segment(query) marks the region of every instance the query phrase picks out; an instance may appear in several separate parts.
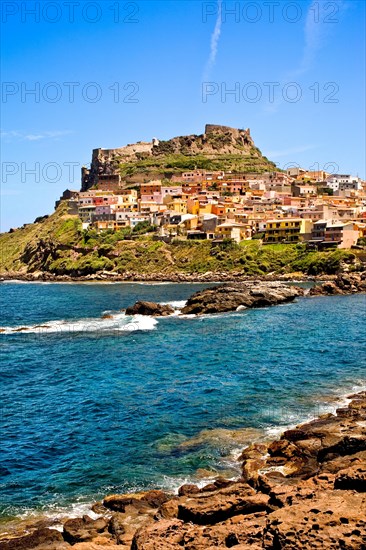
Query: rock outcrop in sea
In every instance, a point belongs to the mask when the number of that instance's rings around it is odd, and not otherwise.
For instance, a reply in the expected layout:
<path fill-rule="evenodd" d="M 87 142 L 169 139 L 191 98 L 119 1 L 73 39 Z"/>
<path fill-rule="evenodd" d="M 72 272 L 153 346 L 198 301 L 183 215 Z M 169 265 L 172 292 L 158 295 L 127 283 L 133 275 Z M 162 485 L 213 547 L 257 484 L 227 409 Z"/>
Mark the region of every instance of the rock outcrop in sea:
<path fill-rule="evenodd" d="M 111 495 L 93 506 L 93 512 L 100 516 L 95 519 L 88 516 L 64 521 L 62 532 L 51 529 L 52 521 L 27 524 L 27 534 L 8 533 L 0 539 L 0 550 L 36 549 L 41 550 L 101 550 L 105 549 L 158 550 L 206 550 L 234 548 L 241 550 L 364 550 L 366 546 L 366 391 L 351 396 L 349 405 L 336 411 L 335 415 L 329 414 L 285 432 L 280 439 L 269 444 L 251 444 L 241 455 L 242 477 L 235 481 L 220 478 L 203 488 L 189 484 L 182 486 L 177 496 L 169 495 L 159 490 L 133 495 Z"/>
<path fill-rule="evenodd" d="M 166 316 L 170 315 L 174 313 L 174 308 L 168 304 L 161 304 L 153 302 L 147 301 L 138 301 L 133 306 L 126 308 L 126 315 L 137 315 L 160 316 Z"/>
<path fill-rule="evenodd" d="M 277 282 L 250 281 L 243 283 L 227 284 L 197 292 L 189 298 L 186 305 L 182 310 L 182 314 L 198 314 L 219 313 L 237 310 L 239 308 L 254 308 L 270 306 L 292 301 L 297 297 L 304 295 L 304 289 L 294 286 L 290 286 Z"/>
<path fill-rule="evenodd" d="M 239 308 L 254 308 L 270 306 L 292 301 L 297 297 L 304 295 L 304 289 L 294 286 L 290 286 L 277 282 L 253 281 L 248 281 L 244 283 L 235 283 L 222 285 L 197 292 L 190 297 L 181 311 L 182 314 L 197 314 L 220 313 L 224 312 L 235 311 Z M 126 315 L 133 315 L 138 314 L 142 315 L 163 316 L 169 315 L 174 313 L 174 308 L 169 305 L 161 304 L 153 302 L 139 301 L 126 309 Z"/>
<path fill-rule="evenodd" d="M 310 291 L 306 291 L 301 287 L 286 284 L 282 282 L 258 280 L 233 283 L 226 283 L 212 288 L 208 288 L 197 292 L 190 297 L 181 311 L 182 314 L 209 314 L 229 312 L 244 308 L 255 308 L 272 306 L 293 301 L 298 297 L 327 295 L 350 294 L 361 292 L 366 292 L 366 273 L 359 274 L 340 274 L 334 280 L 313 286 Z M 139 301 L 125 311 L 128 316 L 138 314 L 142 315 L 163 316 L 173 314 L 175 310 L 171 306 L 152 302 Z"/>
<path fill-rule="evenodd" d="M 361 292 L 366 292 L 366 272 L 357 274 L 357 273 L 350 274 L 346 273 L 339 274 L 333 281 L 324 282 L 323 284 L 314 286 L 310 291 L 310 295 L 326 295 L 351 294 Z"/>

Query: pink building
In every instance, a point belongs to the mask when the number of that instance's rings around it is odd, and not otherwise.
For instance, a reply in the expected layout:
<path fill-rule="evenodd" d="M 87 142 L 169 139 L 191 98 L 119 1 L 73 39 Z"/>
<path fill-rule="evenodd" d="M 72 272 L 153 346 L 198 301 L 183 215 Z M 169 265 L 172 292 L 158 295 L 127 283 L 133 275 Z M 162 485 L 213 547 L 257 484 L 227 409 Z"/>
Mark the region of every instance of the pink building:
<path fill-rule="evenodd" d="M 141 202 L 154 202 L 157 204 L 162 204 L 163 202 L 163 196 L 165 196 L 161 193 L 155 192 L 148 194 L 141 194 Z"/>
<path fill-rule="evenodd" d="M 109 205 L 96 205 L 95 210 L 95 214 L 98 215 L 105 214 L 109 214 L 111 213 L 111 209 Z"/>

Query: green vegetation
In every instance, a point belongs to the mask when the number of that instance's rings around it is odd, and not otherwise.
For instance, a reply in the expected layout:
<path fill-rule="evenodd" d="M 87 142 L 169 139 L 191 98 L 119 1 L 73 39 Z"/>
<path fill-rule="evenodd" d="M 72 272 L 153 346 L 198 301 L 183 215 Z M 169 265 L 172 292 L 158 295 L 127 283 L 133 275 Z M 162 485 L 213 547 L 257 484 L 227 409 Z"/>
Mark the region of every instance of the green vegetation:
<path fill-rule="evenodd" d="M 81 229 L 81 223 L 78 217 L 68 215 L 66 204 L 62 203 L 56 211 L 50 216 L 38 223 L 28 224 L 17 230 L 12 233 L 5 233 L 0 235 L 0 272 L 13 271 L 26 271 L 27 265 L 32 269 L 31 265 L 34 251 L 47 247 L 47 243 L 51 243 L 52 248 L 56 242 L 58 247 L 64 246 L 68 249 L 78 243 L 82 234 Z"/>
<path fill-rule="evenodd" d="M 144 222 L 138 222 L 135 227 L 134 227 L 132 232 L 135 234 L 140 234 L 151 233 L 156 231 L 156 226 L 152 225 L 147 221 L 142 221 Z"/>
<path fill-rule="evenodd" d="M 1 252 L 0 273 L 45 271 L 58 275 L 66 274 L 74 276 L 88 275 L 100 271 L 112 271 L 118 273 L 130 272 L 147 274 L 162 273 L 170 274 L 181 273 L 190 274 L 212 272 L 239 272 L 248 275 L 284 274 L 296 272 L 311 275 L 334 274 L 347 264 L 352 271 L 360 265 L 359 259 L 365 260 L 363 250 L 333 250 L 320 252 L 308 249 L 302 244 L 286 245 L 282 244 L 262 245 L 259 240 L 244 241 L 238 245 L 229 239 L 220 244 L 215 244 L 209 241 L 185 241 L 176 239 L 170 244 L 154 240 L 151 232 L 155 228 L 145 223 L 138 224 L 133 232 L 128 228 L 116 232 L 110 231 L 98 232 L 94 230 L 82 231 L 79 219 L 75 216 L 67 215 L 66 204 L 62 204 L 53 215 L 37 223 L 28 225 L 14 232 L 0 235 L 0 246 Z"/>
<path fill-rule="evenodd" d="M 272 171 L 277 169 L 275 164 L 262 156 L 257 151 L 251 155 L 235 154 L 218 154 L 213 158 L 203 154 L 193 155 L 175 154 L 169 153 L 157 157 L 153 156 L 135 161 L 126 163 L 121 163 L 119 167 L 122 178 L 127 178 L 137 175 L 153 177 L 163 174 L 167 177 L 187 171 L 198 169 L 204 169 L 210 171 L 222 170 L 227 171 L 233 170 L 239 172 L 253 172 L 262 173 L 269 170 Z"/>

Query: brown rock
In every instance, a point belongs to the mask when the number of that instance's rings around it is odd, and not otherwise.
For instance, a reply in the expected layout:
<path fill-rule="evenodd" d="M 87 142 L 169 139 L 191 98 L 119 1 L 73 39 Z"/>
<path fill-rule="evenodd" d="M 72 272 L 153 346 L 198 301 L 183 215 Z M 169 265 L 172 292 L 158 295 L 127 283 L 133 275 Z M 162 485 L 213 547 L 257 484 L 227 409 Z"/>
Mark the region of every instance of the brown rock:
<path fill-rule="evenodd" d="M 235 481 L 226 479 L 227 478 L 222 477 L 218 477 L 214 482 L 215 487 L 219 489 L 225 488 L 231 486 L 235 484 Z"/>
<path fill-rule="evenodd" d="M 200 490 L 198 486 L 193 484 L 184 484 L 179 488 L 178 493 L 179 496 L 191 495 L 196 494 L 200 492 Z"/>
<path fill-rule="evenodd" d="M 157 304 L 159 303 L 144 301 L 138 301 L 133 306 L 126 308 L 126 315 L 139 315 L 162 316 L 167 316 L 173 314 L 175 311 L 173 307 L 169 305 Z"/>
<path fill-rule="evenodd" d="M 162 490 L 132 495 L 111 495 L 94 509 L 103 515 L 108 510 L 117 510 L 110 519 L 93 520 L 87 517 L 66 521 L 64 536 L 78 550 L 103 550 L 104 547 L 129 550 L 209 550 L 231 548 L 242 550 L 366 550 L 366 392 L 350 397 L 352 403 L 336 415 L 324 415 L 318 419 L 288 431 L 279 440 L 269 445 L 251 445 L 242 452 L 243 474 L 250 484 L 243 479 L 234 482 L 220 478 L 202 489 L 192 485 L 181 486 L 179 497 L 169 498 Z M 55 542 L 29 539 L 28 536 L 11 540 L 3 539 L 0 548 L 4 550 L 34 548 L 41 550 L 62 550 L 68 546 L 58 538 Z M 33 525 L 34 532 L 49 531 L 46 524 Z M 11 543 L 19 546 L 3 546 Z"/>
<path fill-rule="evenodd" d="M 358 492 L 366 492 L 366 464 L 361 465 L 356 465 L 345 470 L 341 470 L 336 476 L 334 484 L 334 489 L 347 490 L 354 490 Z"/>
<path fill-rule="evenodd" d="M 263 458 L 266 454 L 268 450 L 268 449 L 267 445 L 263 444 L 254 443 L 245 448 L 239 458 L 240 461 L 244 461 L 248 459 L 259 459 Z"/>
<path fill-rule="evenodd" d="M 242 467 L 242 474 L 243 480 L 252 486 L 256 486 L 259 474 L 259 470 L 264 467 L 263 460 L 253 459 L 248 459 L 243 462 Z"/>
<path fill-rule="evenodd" d="M 363 277 L 364 274 L 348 274 L 344 273 L 337 276 L 335 280 L 326 282 L 320 285 L 317 285 L 310 289 L 310 295 L 326 295 L 347 294 L 351 294 L 357 292 L 366 292 L 366 287 L 365 280 Z"/>
<path fill-rule="evenodd" d="M 307 432 L 307 431 L 300 429 L 302 428 L 298 428 L 296 429 L 288 430 L 284 432 L 282 438 L 292 442 L 300 440 L 307 439 L 309 436 Z"/>
<path fill-rule="evenodd" d="M 297 446 L 290 442 L 284 439 L 277 441 L 273 442 L 268 448 L 268 453 L 273 457 L 278 457 L 291 458 L 300 456 L 303 454 Z"/>
<path fill-rule="evenodd" d="M 122 541 L 122 536 L 125 534 L 126 530 L 123 523 L 125 519 L 123 514 L 119 513 L 115 513 L 117 514 L 113 514 L 112 518 L 111 518 L 108 526 L 108 530 L 113 536 L 116 540 L 118 544 Z"/>
<path fill-rule="evenodd" d="M 286 484 L 291 487 L 291 483 L 281 472 L 277 471 L 270 471 L 268 472 L 259 474 L 255 487 L 258 490 L 266 494 L 270 494 L 273 490 L 279 486 Z"/>
<path fill-rule="evenodd" d="M 130 546 L 115 544 L 111 541 L 102 536 L 94 538 L 92 542 L 77 543 L 72 546 L 68 545 L 68 550 L 130 550 Z M 49 549 L 44 549 L 47 550 Z"/>
<path fill-rule="evenodd" d="M 239 483 L 230 487 L 220 490 L 215 493 L 207 493 L 199 495 L 194 498 L 188 498 L 184 501 L 179 503 L 178 508 L 178 518 L 183 520 L 201 525 L 207 525 L 220 522 L 239 514 L 249 514 L 266 510 L 268 509 L 269 496 L 262 494 L 258 494 L 248 485 Z"/>
<path fill-rule="evenodd" d="M 341 490 L 338 495 L 330 491 L 322 493 L 319 497 L 279 509 L 268 516 L 267 525 L 264 532 L 263 549 L 314 550 L 334 549 L 339 548 L 350 550 L 359 550 L 365 547 L 366 541 L 366 504 L 365 497 L 359 494 Z"/>
<path fill-rule="evenodd" d="M 200 493 L 204 492 L 212 492 L 217 490 L 217 486 L 214 483 L 210 483 L 206 485 L 200 490 Z"/>
<path fill-rule="evenodd" d="M 63 536 L 65 541 L 74 544 L 78 542 L 83 542 L 90 541 L 101 533 L 106 531 L 109 523 L 107 519 L 101 518 L 94 520 L 85 515 L 81 518 L 70 519 L 65 522 L 64 527 Z"/>
<path fill-rule="evenodd" d="M 103 502 L 103 506 L 108 509 L 119 512 L 125 512 L 126 506 L 133 504 L 137 500 L 136 496 L 132 495 L 119 495 L 109 495 L 104 498 Z"/>
<path fill-rule="evenodd" d="M 106 509 L 103 505 L 102 502 L 96 502 L 91 506 L 91 510 L 95 513 L 99 515 L 101 515 L 105 514 L 107 510 Z"/>
<path fill-rule="evenodd" d="M 161 506 L 161 505 L 169 500 L 169 498 L 163 491 L 157 490 L 153 490 L 146 492 L 141 498 L 141 502 L 143 502 L 147 504 L 152 508 L 157 508 Z"/>
<path fill-rule="evenodd" d="M 263 307 L 274 305 L 281 303 L 292 301 L 297 297 L 304 294 L 303 289 L 287 286 L 282 283 L 266 282 L 256 281 L 258 282 L 247 282 L 243 283 L 227 284 L 197 292 L 189 298 L 186 305 L 182 310 L 182 314 L 202 314 L 217 313 L 237 310 L 239 306 L 248 308 Z"/>
<path fill-rule="evenodd" d="M 354 466 L 362 465 L 366 465 L 366 451 L 362 451 L 353 455 L 343 456 L 336 456 L 334 459 L 321 463 L 321 472 L 327 475 L 332 474 L 336 474 L 342 470 L 345 470 Z"/>
<path fill-rule="evenodd" d="M 338 455 L 344 456 L 346 455 L 350 455 L 366 450 L 366 437 L 351 437 L 347 435 L 331 446 L 322 448 L 318 453 L 318 460 L 322 462 L 331 458 Z"/>
<path fill-rule="evenodd" d="M 166 519 L 170 519 L 177 518 L 178 516 L 178 507 L 179 499 L 177 498 L 173 498 L 163 504 L 162 505 L 159 509 L 156 515 L 157 520 L 158 519 L 162 518 Z"/>
<path fill-rule="evenodd" d="M 162 520 L 146 528 L 139 529 L 136 533 L 132 541 L 131 550 L 161 550 L 174 549 L 178 550 L 182 548 L 181 542 L 182 542 L 184 534 L 184 525 L 182 521 L 176 519 L 172 520 Z"/>
<path fill-rule="evenodd" d="M 58 530 L 44 528 L 35 530 L 34 532 L 21 537 L 0 541 L 0 550 L 28 550 L 42 546 L 50 549 L 55 548 L 61 544 L 64 540 L 62 535 Z"/>

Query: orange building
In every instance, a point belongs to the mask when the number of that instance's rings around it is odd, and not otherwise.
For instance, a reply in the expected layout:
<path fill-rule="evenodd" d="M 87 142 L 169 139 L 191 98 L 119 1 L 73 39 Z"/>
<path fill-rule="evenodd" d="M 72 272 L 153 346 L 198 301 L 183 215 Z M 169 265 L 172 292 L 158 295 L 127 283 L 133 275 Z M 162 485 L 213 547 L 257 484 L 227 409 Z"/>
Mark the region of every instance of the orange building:
<path fill-rule="evenodd" d="M 143 195 L 154 195 L 154 193 L 161 193 L 161 188 L 162 186 L 160 181 L 151 181 L 153 182 L 146 183 L 142 183 L 140 186 L 140 194 Z"/>

